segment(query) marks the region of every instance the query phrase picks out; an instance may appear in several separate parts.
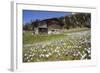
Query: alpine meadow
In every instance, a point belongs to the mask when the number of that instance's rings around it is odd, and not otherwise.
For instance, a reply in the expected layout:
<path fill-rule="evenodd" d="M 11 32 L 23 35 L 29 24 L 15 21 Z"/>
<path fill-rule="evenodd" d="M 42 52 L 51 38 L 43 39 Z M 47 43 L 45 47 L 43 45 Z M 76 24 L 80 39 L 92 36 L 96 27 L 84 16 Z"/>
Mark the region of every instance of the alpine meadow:
<path fill-rule="evenodd" d="M 22 56 L 23 63 L 39 62 L 56 61 L 65 61 L 82 60 L 90 60 L 91 58 L 91 13 L 87 13 L 71 12 L 66 12 L 46 11 L 28 10 L 23 10 L 23 31 L 22 36 L 23 34 L 23 41 Z"/>

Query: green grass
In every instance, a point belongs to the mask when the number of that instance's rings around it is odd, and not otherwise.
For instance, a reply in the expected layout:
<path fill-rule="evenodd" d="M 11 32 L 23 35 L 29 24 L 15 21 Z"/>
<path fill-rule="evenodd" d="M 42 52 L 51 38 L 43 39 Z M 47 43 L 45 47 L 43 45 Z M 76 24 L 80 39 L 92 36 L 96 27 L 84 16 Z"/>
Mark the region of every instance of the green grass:
<path fill-rule="evenodd" d="M 32 35 L 32 32 L 27 32 L 23 33 L 23 43 L 26 44 L 32 44 L 40 42 L 50 41 L 54 39 L 57 39 L 65 37 L 66 36 L 62 34 L 58 34 L 46 35 L 48 34 L 41 35 L 43 34 L 39 35 Z"/>
<path fill-rule="evenodd" d="M 38 35 L 32 35 L 32 32 L 24 32 L 23 35 L 23 43 L 24 41 L 23 48 L 23 62 L 29 62 L 27 63 L 31 62 L 52 61 L 56 61 L 71 60 L 78 60 L 91 59 L 91 34 L 90 29 L 86 28 L 78 28 L 76 29 L 71 29 L 64 32 L 65 33 L 58 34 L 46 35 L 48 34 Z M 32 45 L 27 46 L 25 45 L 30 44 Z"/>
<path fill-rule="evenodd" d="M 73 29 L 68 29 L 64 32 L 67 33 L 79 32 L 83 31 L 90 30 L 90 28 L 71 28 Z"/>
<path fill-rule="evenodd" d="M 27 31 L 23 33 L 23 44 L 32 44 L 36 43 L 41 42 L 51 41 L 52 40 L 65 38 L 67 36 L 64 34 L 70 33 L 84 31 L 89 30 L 89 28 L 79 28 L 75 29 L 65 30 L 65 32 L 60 34 L 55 34 L 49 35 L 45 34 L 33 35 L 32 36 L 32 32 L 29 32 Z"/>

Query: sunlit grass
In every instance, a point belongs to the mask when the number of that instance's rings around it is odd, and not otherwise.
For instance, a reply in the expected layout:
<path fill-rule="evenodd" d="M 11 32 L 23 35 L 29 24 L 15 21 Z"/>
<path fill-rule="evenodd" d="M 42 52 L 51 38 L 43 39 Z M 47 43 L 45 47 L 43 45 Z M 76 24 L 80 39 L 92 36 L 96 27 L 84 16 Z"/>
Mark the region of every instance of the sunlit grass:
<path fill-rule="evenodd" d="M 91 39 L 90 30 L 88 29 L 72 29 L 74 30 L 69 30 L 61 34 L 56 34 L 50 35 L 44 34 L 46 35 L 32 35 L 31 32 L 27 32 L 23 34 L 23 39 L 24 37 L 23 42 L 24 42 L 23 47 L 23 62 L 34 62 L 49 61 L 55 61 L 70 60 L 78 60 L 91 59 Z"/>

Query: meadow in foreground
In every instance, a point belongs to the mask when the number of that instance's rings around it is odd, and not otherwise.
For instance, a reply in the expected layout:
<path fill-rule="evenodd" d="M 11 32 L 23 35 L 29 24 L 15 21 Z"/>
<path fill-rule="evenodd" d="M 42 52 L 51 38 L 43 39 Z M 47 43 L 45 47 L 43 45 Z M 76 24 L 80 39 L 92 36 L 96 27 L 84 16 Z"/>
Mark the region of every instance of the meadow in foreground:
<path fill-rule="evenodd" d="M 30 38 L 29 35 L 28 36 L 24 34 L 22 35 L 24 36 L 23 43 L 24 43 L 23 46 L 23 62 L 36 62 L 51 61 L 57 61 L 72 60 L 80 60 L 91 59 L 91 40 L 90 29 L 88 30 L 81 31 L 69 32 L 65 32 L 61 34 L 51 35 L 30 35 Z M 33 40 L 28 40 L 30 39 L 31 36 L 31 39 Z"/>

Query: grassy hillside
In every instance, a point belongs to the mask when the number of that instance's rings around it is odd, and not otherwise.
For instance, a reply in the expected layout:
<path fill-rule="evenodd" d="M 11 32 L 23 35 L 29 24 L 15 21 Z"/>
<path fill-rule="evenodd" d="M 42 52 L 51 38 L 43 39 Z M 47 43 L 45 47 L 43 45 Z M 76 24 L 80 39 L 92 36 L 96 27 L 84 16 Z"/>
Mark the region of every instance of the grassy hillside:
<path fill-rule="evenodd" d="M 23 35 L 23 62 L 33 62 L 54 61 L 70 60 L 78 60 L 91 59 L 91 37 L 90 33 L 91 33 L 89 28 L 81 28 L 83 29 L 78 28 L 77 29 L 73 29 L 67 30 L 63 33 L 59 34 L 48 35 L 44 34 L 46 35 L 32 35 L 31 32 L 24 32 Z"/>
<path fill-rule="evenodd" d="M 53 40 L 57 39 L 61 39 L 67 36 L 67 35 L 64 34 L 70 33 L 73 32 L 71 33 L 76 32 L 77 32 L 89 30 L 89 28 L 74 28 L 76 29 L 65 30 L 65 32 L 60 34 L 52 34 L 50 35 L 46 34 L 42 34 L 34 35 L 36 34 L 32 35 L 32 31 L 27 31 L 23 32 L 23 44 L 33 44 L 39 42 L 43 42 L 44 40 L 44 42 Z"/>

